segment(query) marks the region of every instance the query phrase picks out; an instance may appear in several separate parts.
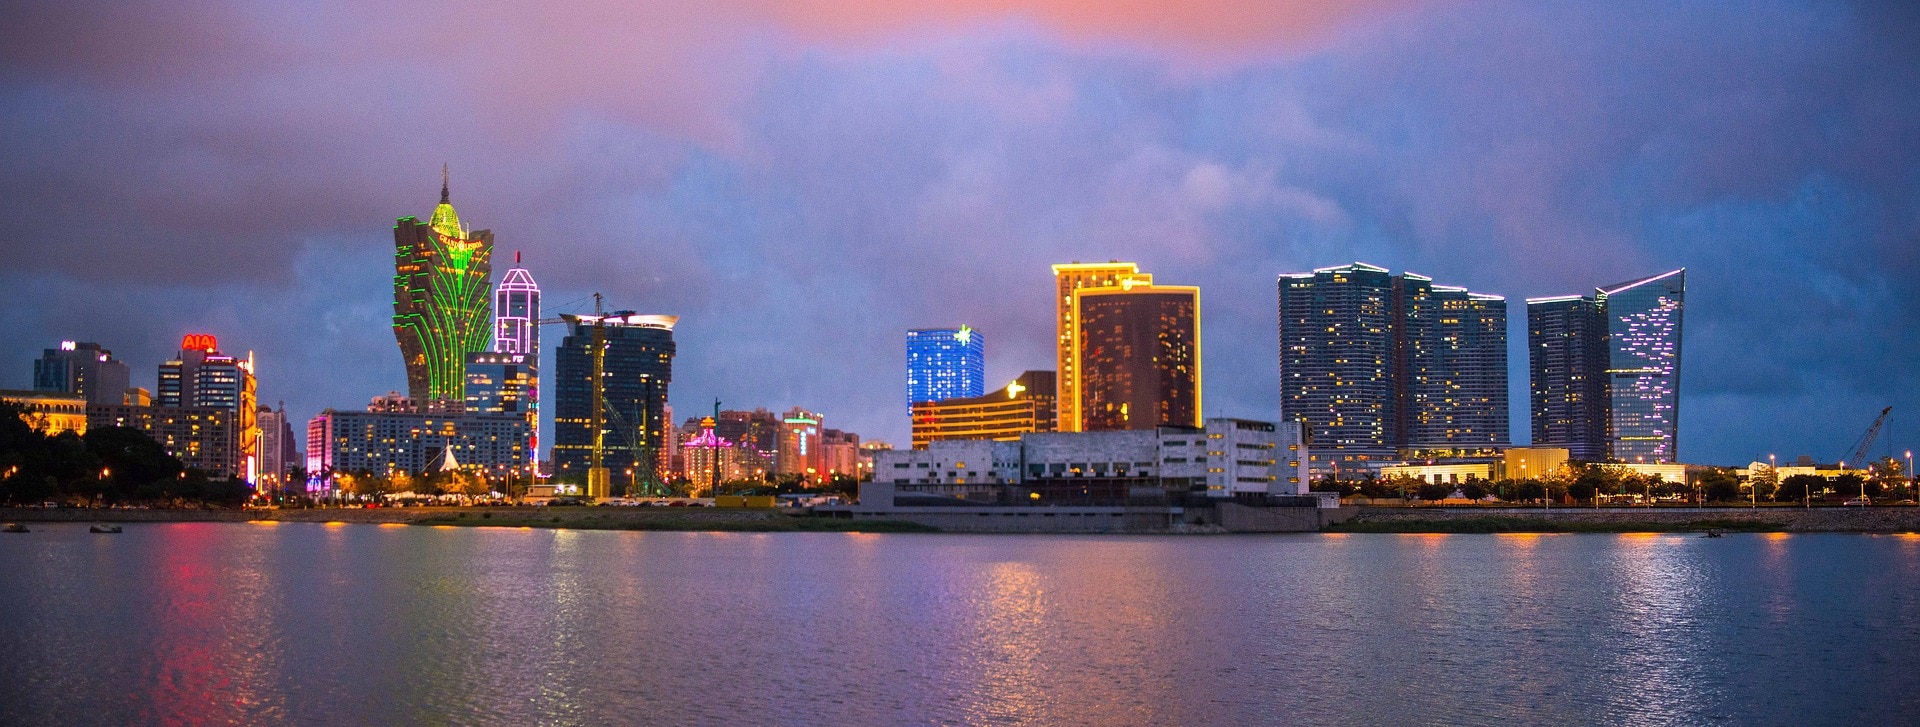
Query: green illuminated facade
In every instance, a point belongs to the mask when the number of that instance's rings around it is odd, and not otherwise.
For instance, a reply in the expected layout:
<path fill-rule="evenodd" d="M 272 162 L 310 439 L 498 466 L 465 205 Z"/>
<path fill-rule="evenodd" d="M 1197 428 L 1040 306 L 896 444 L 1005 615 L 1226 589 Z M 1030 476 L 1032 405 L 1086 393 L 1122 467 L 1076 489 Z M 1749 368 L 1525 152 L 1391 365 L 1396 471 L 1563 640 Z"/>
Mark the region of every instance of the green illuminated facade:
<path fill-rule="evenodd" d="M 451 204 L 444 171 L 442 198 L 428 221 L 406 216 L 397 220 L 394 230 L 396 244 L 393 328 L 405 362 L 410 397 L 426 406 L 436 401 L 461 403 L 464 399 L 466 354 L 489 350 L 492 334 L 490 262 L 493 240 L 490 230 L 466 231 Z"/>

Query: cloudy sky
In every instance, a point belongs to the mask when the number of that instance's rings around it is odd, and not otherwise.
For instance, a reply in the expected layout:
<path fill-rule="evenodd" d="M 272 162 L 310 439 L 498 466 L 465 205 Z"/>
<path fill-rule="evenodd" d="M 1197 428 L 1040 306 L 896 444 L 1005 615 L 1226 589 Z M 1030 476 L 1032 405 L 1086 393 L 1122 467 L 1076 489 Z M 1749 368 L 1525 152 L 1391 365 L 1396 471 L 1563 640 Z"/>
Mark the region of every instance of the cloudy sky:
<path fill-rule="evenodd" d="M 1275 275 L 1362 259 L 1512 300 L 1514 439 L 1527 440 L 1522 297 L 1569 293 L 1685 265 L 1689 270 L 1680 448 L 1685 461 L 1740 463 L 1771 453 L 1837 458 L 1886 404 L 1895 452 L 1920 442 L 1920 13 L 1900 2 L 1396 2 L 1064 0 L 585 2 L 569 3 L 167 2 L 6 2 L 0 53 L 0 388 L 25 388 L 38 350 L 64 339 L 98 340 L 132 365 L 142 386 L 190 330 L 259 356 L 263 400 L 283 400 L 298 420 L 405 385 L 390 326 L 393 218 L 431 212 L 445 162 L 463 220 L 496 233 L 498 261 L 522 250 L 553 312 L 586 310 L 594 290 L 618 307 L 681 315 L 672 399 L 683 415 L 710 406 L 820 409 L 830 425 L 904 443 L 904 329 L 970 323 L 987 336 L 990 380 L 1053 366 L 1050 262 L 1135 259 L 1163 281 L 1203 287 L 1208 414 L 1277 416 Z"/>

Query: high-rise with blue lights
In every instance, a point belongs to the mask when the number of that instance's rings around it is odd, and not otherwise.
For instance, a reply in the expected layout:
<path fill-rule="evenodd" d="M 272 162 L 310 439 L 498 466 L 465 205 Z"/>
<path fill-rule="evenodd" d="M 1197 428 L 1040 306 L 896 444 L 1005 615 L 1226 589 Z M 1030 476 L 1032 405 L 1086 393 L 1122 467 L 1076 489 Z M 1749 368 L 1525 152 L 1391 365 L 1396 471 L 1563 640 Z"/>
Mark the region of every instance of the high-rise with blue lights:
<path fill-rule="evenodd" d="M 1668 463 L 1677 461 L 1679 385 L 1685 268 L 1596 289 L 1592 296 L 1564 296 L 1528 299 L 1533 445 L 1567 447 L 1572 458 L 1590 461 Z"/>
<path fill-rule="evenodd" d="M 955 329 L 916 329 L 906 332 L 908 409 L 915 403 L 981 396 L 985 391 L 984 339 L 981 333 L 963 325 Z"/>
<path fill-rule="evenodd" d="M 1595 295 L 1604 308 L 1608 328 L 1610 424 L 1611 456 L 1621 462 L 1677 462 L 1678 398 L 1684 300 L 1684 268 L 1649 277 L 1603 287 Z"/>

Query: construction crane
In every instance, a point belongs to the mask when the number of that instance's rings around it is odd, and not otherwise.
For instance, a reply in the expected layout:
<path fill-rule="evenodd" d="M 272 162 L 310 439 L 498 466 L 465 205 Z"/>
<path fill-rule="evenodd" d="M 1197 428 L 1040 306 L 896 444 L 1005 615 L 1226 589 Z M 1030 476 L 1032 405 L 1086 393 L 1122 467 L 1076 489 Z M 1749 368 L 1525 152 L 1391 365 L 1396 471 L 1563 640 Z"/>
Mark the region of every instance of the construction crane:
<path fill-rule="evenodd" d="M 610 317 L 603 310 L 603 296 L 597 292 L 592 295 L 594 302 L 594 312 L 592 317 L 568 314 L 534 321 L 536 325 L 574 325 L 585 320 L 591 323 L 592 337 L 591 352 L 592 402 L 589 425 L 592 436 L 586 495 L 590 498 L 608 498 L 612 493 L 610 471 L 605 465 L 606 436 L 609 420 L 626 445 L 646 458 L 645 478 L 649 492 L 660 488 L 653 473 L 657 457 L 645 432 L 647 412 L 643 407 L 639 413 L 642 420 L 637 427 L 631 425 L 619 412 L 608 407 L 605 392 L 606 321 L 611 317 L 622 317 L 632 312 L 619 312 Z M 643 377 L 647 386 L 654 386 L 650 377 Z"/>
<path fill-rule="evenodd" d="M 1890 405 L 1882 410 L 1853 448 L 1851 457 L 1841 461 L 1843 469 L 1846 462 L 1853 462 L 1857 464 L 1865 463 L 1868 452 L 1878 435 L 1891 410 Z"/>

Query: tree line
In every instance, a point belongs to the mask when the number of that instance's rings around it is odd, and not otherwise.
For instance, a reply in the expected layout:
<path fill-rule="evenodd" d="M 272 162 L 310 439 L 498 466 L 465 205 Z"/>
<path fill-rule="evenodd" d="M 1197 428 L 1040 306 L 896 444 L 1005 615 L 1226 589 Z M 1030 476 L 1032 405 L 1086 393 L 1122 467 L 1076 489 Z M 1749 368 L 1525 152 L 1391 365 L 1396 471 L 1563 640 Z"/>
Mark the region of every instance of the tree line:
<path fill-rule="evenodd" d="M 185 466 L 144 432 L 126 427 L 90 428 L 84 436 L 68 431 L 50 435 L 31 426 L 26 409 L 16 403 L 0 401 L 0 501 L 10 505 L 31 505 L 50 501 L 67 505 L 156 504 L 174 506 L 203 505 L 234 506 L 244 503 L 252 492 L 244 481 L 212 477 L 206 472 Z"/>

